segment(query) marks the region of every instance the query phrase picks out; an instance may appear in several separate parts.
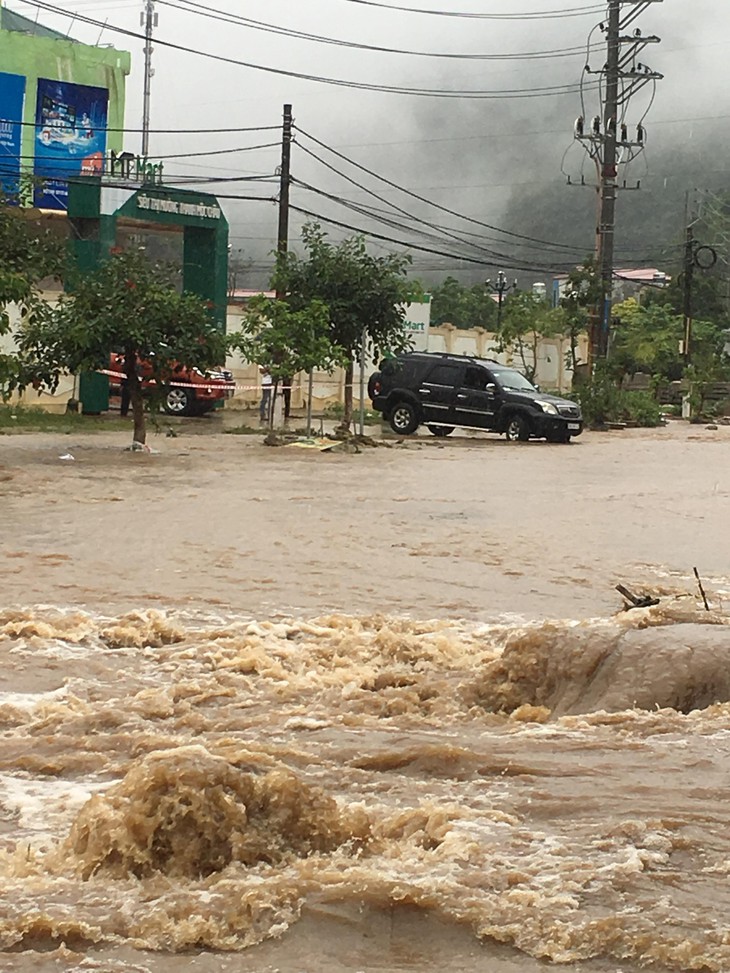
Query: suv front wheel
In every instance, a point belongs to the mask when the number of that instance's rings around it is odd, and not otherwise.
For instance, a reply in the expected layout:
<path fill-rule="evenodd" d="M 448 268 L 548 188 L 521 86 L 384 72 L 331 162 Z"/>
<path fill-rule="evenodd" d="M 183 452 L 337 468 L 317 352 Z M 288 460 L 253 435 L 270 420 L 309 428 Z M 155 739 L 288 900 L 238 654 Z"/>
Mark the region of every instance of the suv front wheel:
<path fill-rule="evenodd" d="M 507 440 L 512 442 L 519 441 L 523 442 L 528 440 L 530 435 L 530 426 L 526 419 L 522 416 L 518 414 L 513 414 L 508 418 L 505 432 Z"/>
<path fill-rule="evenodd" d="M 419 424 L 419 418 L 415 406 L 409 402 L 405 401 L 401 401 L 396 404 L 390 415 L 390 423 L 391 427 L 396 434 L 403 435 L 409 435 L 416 431 Z"/>
<path fill-rule="evenodd" d="M 194 396 L 190 389 L 178 386 L 172 386 L 166 392 L 163 401 L 163 409 L 168 415 L 187 416 L 193 414 Z"/>

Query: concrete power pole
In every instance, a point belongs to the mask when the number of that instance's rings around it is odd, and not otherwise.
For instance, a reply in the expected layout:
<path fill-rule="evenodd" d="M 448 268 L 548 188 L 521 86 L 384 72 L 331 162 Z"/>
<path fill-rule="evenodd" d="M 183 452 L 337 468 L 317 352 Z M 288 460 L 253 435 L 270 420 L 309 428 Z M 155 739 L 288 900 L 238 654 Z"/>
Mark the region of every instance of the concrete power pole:
<path fill-rule="evenodd" d="M 149 151 L 150 108 L 151 94 L 151 80 L 154 74 L 152 63 L 153 45 L 152 47 L 153 30 L 158 24 L 158 16 L 154 8 L 154 0 L 145 0 L 145 8 L 140 17 L 140 23 L 145 29 L 144 68 L 143 122 L 142 127 L 142 156 L 147 158 Z"/>
<path fill-rule="evenodd" d="M 619 167 L 632 161 L 644 150 L 645 130 L 641 122 L 637 125 L 635 137 L 630 138 L 626 118 L 629 101 L 646 84 L 659 80 L 663 77 L 637 61 L 638 54 L 649 44 L 659 43 L 659 37 L 643 35 L 639 28 L 627 34 L 627 27 L 652 3 L 664 0 L 609 0 L 607 23 L 600 25 L 606 35 L 607 55 L 605 65 L 598 71 L 585 70 L 589 74 L 599 74 L 602 79 L 603 100 L 600 112 L 588 126 L 582 116 L 576 122 L 575 137 L 583 142 L 597 167 L 599 207 L 596 235 L 596 268 L 602 284 L 600 300 L 593 312 L 590 330 L 590 365 L 607 356 L 612 315 L 617 191 L 630 187 L 619 184 Z"/>
<path fill-rule="evenodd" d="M 607 34 L 607 59 L 605 71 L 606 82 L 603 121 L 604 142 L 599 175 L 600 210 L 597 231 L 596 261 L 602 284 L 602 306 L 596 310 L 594 332 L 591 338 L 593 361 L 606 357 L 611 320 L 614 265 L 615 222 L 618 172 L 617 147 L 617 128 L 619 81 L 620 42 L 619 38 L 621 5 L 620 0 L 610 0 Z"/>
<path fill-rule="evenodd" d="M 289 207 L 291 176 L 291 149 L 293 120 L 291 104 L 285 104 L 283 110 L 282 147 L 280 173 L 279 216 L 277 244 L 277 250 L 279 254 L 285 254 L 288 249 L 289 221 Z"/>
<path fill-rule="evenodd" d="M 291 175 L 291 149 L 293 124 L 292 105 L 287 103 L 283 107 L 282 142 L 280 172 L 279 212 L 277 242 L 277 252 L 280 257 L 286 255 L 289 245 L 289 226 Z M 288 419 L 290 415 L 291 401 L 291 387 L 294 376 L 284 376 L 282 394 L 284 405 L 284 420 Z M 313 377 L 310 371 L 307 422 L 308 432 L 311 426 L 311 404 Z M 285 294 L 278 288 L 275 296 L 277 300 L 284 300 Z M 273 400 L 276 402 L 276 386 Z"/>

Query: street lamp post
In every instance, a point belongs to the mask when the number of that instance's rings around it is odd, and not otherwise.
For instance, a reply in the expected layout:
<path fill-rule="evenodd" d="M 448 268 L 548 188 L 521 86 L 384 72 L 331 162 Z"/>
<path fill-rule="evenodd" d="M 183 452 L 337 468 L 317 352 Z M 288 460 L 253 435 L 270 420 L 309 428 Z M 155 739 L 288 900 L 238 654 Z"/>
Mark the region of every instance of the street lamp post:
<path fill-rule="evenodd" d="M 498 273 L 496 283 L 494 283 L 490 280 L 485 281 L 487 288 L 498 295 L 498 305 L 497 330 L 501 331 L 502 309 L 507 290 L 517 290 L 517 279 L 513 280 L 512 284 L 509 284 L 505 272 L 500 270 Z"/>

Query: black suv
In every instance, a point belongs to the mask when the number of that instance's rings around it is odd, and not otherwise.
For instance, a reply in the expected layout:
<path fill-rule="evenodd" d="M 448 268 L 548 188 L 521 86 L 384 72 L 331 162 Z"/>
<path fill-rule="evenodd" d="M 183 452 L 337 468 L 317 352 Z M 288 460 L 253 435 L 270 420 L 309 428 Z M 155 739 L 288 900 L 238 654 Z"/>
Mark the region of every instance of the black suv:
<path fill-rule="evenodd" d="M 527 441 L 530 437 L 545 438 L 551 442 L 567 443 L 582 432 L 583 424 L 580 407 L 574 402 L 541 392 L 516 370 L 495 361 L 448 354 L 411 352 L 381 362 L 380 369 L 369 378 L 368 391 L 375 410 L 380 411 L 396 433 L 403 435 L 413 434 L 422 423 L 436 436 L 447 436 L 457 427 L 503 432 L 510 441 Z"/>

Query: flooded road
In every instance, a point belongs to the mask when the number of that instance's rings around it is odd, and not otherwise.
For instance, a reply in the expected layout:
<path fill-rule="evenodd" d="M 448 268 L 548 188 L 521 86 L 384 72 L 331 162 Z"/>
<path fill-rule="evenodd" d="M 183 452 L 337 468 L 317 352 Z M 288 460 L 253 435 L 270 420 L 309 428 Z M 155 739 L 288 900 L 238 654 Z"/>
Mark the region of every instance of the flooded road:
<path fill-rule="evenodd" d="M 539 443 L 514 445 L 489 436 L 439 442 L 432 437 L 350 456 L 263 447 L 259 437 L 185 435 L 150 437 L 160 456 L 122 453 L 123 434 L 77 438 L 42 435 L 0 439 L 0 485 L 5 523 L 12 525 L 3 542 L 7 603 L 69 603 L 97 608 L 223 606 L 254 616 L 384 611 L 404 615 L 488 619 L 513 612 L 522 617 L 585 616 L 613 611 L 621 602 L 612 587 L 620 581 L 683 591 L 696 564 L 707 578 L 720 579 L 728 573 L 724 542 L 730 520 L 730 426 L 712 432 L 678 423 L 664 429 L 590 435 L 565 448 Z"/>
<path fill-rule="evenodd" d="M 325 973 L 340 971 L 538 971 L 555 964 L 573 971 L 730 970 L 730 851 L 727 772 L 730 743 L 730 572 L 724 540 L 730 529 L 730 432 L 677 425 L 656 431 L 593 435 L 569 447 L 478 439 L 397 444 L 348 456 L 266 448 L 250 437 L 186 435 L 150 440 L 161 455 L 123 454 L 121 437 L 4 437 L 0 442 L 5 607 L 0 612 L 0 969 L 10 971 Z M 620 614 L 616 582 L 661 597 L 659 606 Z M 702 572 L 713 611 L 700 610 L 692 566 Z"/>

